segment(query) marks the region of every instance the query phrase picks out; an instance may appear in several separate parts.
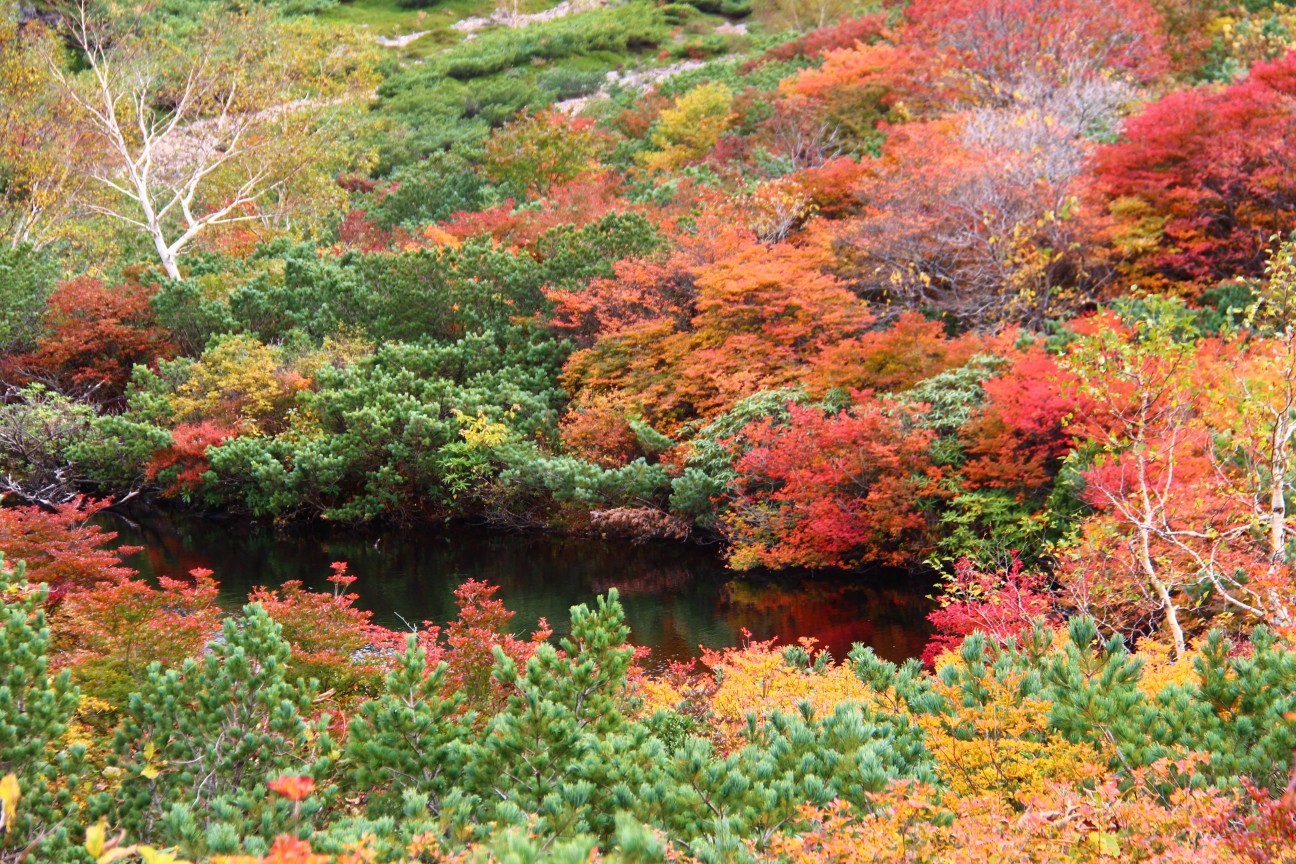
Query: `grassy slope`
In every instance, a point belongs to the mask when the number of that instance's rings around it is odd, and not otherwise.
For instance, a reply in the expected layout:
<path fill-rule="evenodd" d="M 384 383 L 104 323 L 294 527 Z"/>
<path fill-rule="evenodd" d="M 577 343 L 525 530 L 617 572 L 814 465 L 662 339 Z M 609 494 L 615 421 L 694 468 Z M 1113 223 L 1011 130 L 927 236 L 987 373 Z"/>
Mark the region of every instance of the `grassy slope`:
<path fill-rule="evenodd" d="M 344 22 L 376 36 L 428 31 L 424 37 L 401 49 L 386 49 L 399 64 L 382 85 L 377 113 L 394 120 L 399 131 L 382 153 L 385 169 L 408 163 L 455 144 L 478 141 L 518 111 L 536 108 L 562 98 L 585 95 L 601 86 L 606 72 L 662 66 L 700 55 L 723 55 L 750 45 L 749 36 L 717 36 L 714 29 L 727 19 L 691 9 L 669 15 L 646 0 L 629 0 L 518 28 L 490 27 L 477 31 L 469 41 L 450 25 L 471 16 L 488 16 L 496 7 L 494 0 L 451 0 L 427 10 L 402 10 L 395 0 L 355 0 L 324 13 L 323 20 Z M 536 11 L 555 6 L 554 0 L 521 0 L 518 11 Z"/>
<path fill-rule="evenodd" d="M 443 0 L 421 9 L 403 7 L 397 0 L 346 0 L 318 15 L 319 20 L 358 28 L 377 37 L 396 37 L 411 33 L 426 31 L 424 35 L 404 48 L 392 49 L 404 60 L 418 60 L 461 41 L 464 35 L 450 28 L 456 22 L 473 16 L 488 17 L 501 5 L 490 0 Z M 517 10 L 522 13 L 536 13 L 557 5 L 558 0 L 518 0 Z"/>
<path fill-rule="evenodd" d="M 319 21 L 356 28 L 375 37 L 392 38 L 423 31 L 422 36 L 405 47 L 388 49 L 401 60 L 417 62 L 464 41 L 464 35 L 450 26 L 459 21 L 471 17 L 488 17 L 500 6 L 513 7 L 513 0 L 498 3 L 493 0 L 443 0 L 421 9 L 403 7 L 398 0 L 345 0 L 317 15 Z M 694 33 L 707 32 L 728 20 L 718 15 L 696 13 L 686 29 Z M 560 0 L 516 0 L 517 12 L 532 14 L 557 6 Z M 609 68 L 630 61 L 631 57 L 604 57 L 593 63 L 587 58 L 576 58 L 572 64 L 578 68 L 602 67 Z M 653 61 L 652 56 L 633 59 Z"/>

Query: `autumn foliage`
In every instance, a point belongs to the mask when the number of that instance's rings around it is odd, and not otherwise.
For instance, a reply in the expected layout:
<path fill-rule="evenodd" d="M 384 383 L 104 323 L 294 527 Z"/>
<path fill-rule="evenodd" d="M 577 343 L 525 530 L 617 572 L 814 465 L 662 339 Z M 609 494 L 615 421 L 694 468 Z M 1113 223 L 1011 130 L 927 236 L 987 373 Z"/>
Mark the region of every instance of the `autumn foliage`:
<path fill-rule="evenodd" d="M 1193 293 L 1222 279 L 1260 273 L 1271 236 L 1290 230 L 1296 199 L 1290 179 L 1296 124 L 1296 52 L 1271 62 L 1257 64 L 1245 77 L 1225 87 L 1206 86 L 1176 91 L 1150 104 L 1126 123 L 1124 139 L 1099 150 L 1095 155 L 1093 187 L 1109 213 L 1102 230 L 1129 267 L 1130 279 L 1151 288 L 1168 287 Z"/>
<path fill-rule="evenodd" d="M 124 391 L 134 365 L 170 356 L 173 348 L 166 334 L 157 325 L 149 302 L 156 289 L 130 279 L 114 286 L 87 276 L 61 283 L 49 297 L 44 330 L 32 352 L 4 359 L 14 379 L 47 382 L 58 387 L 91 394 L 98 401 L 109 401 L 119 398 Z"/>
<path fill-rule="evenodd" d="M 940 607 L 928 616 L 936 632 L 923 654 L 924 661 L 931 663 L 944 652 L 958 649 L 966 637 L 978 632 L 1000 640 L 1023 637 L 1034 627 L 1047 621 L 1054 612 L 1046 577 L 1026 572 L 1020 558 L 1013 554 L 1006 569 L 1000 573 L 979 571 L 971 560 L 965 558 L 956 562 L 945 582 L 939 599 Z"/>
<path fill-rule="evenodd" d="M 1070 418 L 1081 409 L 1073 390 L 1068 385 L 1068 376 L 1058 365 L 1055 359 L 1036 346 L 1016 356 L 1008 370 L 984 382 L 985 402 L 981 413 L 961 432 L 967 444 L 969 459 L 962 469 L 969 484 L 978 487 L 1005 488 L 1033 495 L 1045 488 L 1070 450 L 1071 439 L 1067 433 Z M 1007 453 L 1013 454 L 1011 459 L 1002 458 Z"/>
<path fill-rule="evenodd" d="M 235 430 L 212 421 L 206 421 L 195 424 L 179 424 L 171 433 L 172 445 L 154 453 L 146 470 L 150 478 L 165 483 L 165 488 L 172 494 L 179 494 L 197 487 L 210 467 L 207 457 L 208 448 L 219 444 L 235 435 Z"/>
<path fill-rule="evenodd" d="M 563 862 L 1248 862 L 1296 859 L 1296 516 L 1296 9 L 1266 0 L 807 0 L 571 3 L 447 27 L 464 9 L 384 10 L 413 40 L 379 50 L 314 1 L 193 17 L 154 3 L 80 30 L 80 52 L 67 53 L 44 10 L 0 9 L 0 491 L 0 861 L 249 864 Z M 595 535 L 609 542 L 701 542 L 735 572 L 719 593 L 727 621 L 762 614 L 814 631 L 789 646 L 752 640 L 665 667 L 635 648 L 617 596 L 574 610 L 569 630 L 523 633 L 493 584 L 461 584 L 452 621 L 376 622 L 349 566 L 231 597 L 204 567 L 142 578 L 111 528 L 113 506 L 157 501 L 283 527 L 482 525 Z M 883 592 L 878 566 L 927 599 L 895 665 L 850 642 L 881 640 L 814 571 L 833 569 L 850 590 Z M 765 579 L 775 570 L 806 571 L 807 603 L 782 607 Z M 681 567 L 653 588 L 691 597 L 693 575 Z M 192 194 L 145 200 L 189 176 Z"/>
<path fill-rule="evenodd" d="M 848 566 L 865 560 L 904 563 L 927 547 L 925 500 L 939 496 L 939 469 L 929 461 L 930 434 L 912 426 L 912 419 L 902 407 L 870 400 L 865 393 L 856 408 L 833 415 L 814 408 L 791 407 L 786 429 L 768 420 L 745 433 L 751 448 L 736 463 L 740 478 L 725 528 L 734 549 L 733 566 Z"/>
<path fill-rule="evenodd" d="M 25 561 L 28 580 L 48 584 L 52 600 L 57 601 L 71 591 L 92 588 L 97 582 L 116 582 L 132 577 L 133 571 L 121 564 L 121 557 L 133 550 L 111 547 L 117 535 L 92 521 L 92 517 L 109 506 L 110 502 L 77 501 L 61 505 L 51 512 L 36 506 L 0 506 L 0 547 L 10 559 Z"/>
<path fill-rule="evenodd" d="M 564 376 L 572 390 L 606 390 L 615 388 L 634 393 L 647 418 L 675 423 L 695 417 L 714 415 L 743 397 L 792 382 L 826 346 L 861 332 L 872 319 L 866 309 L 839 281 L 818 268 L 825 262 L 822 251 L 785 244 L 767 247 L 739 238 L 736 250 L 697 265 L 691 274 L 694 292 L 685 323 L 667 316 L 647 320 L 609 335 L 605 340 L 572 356 Z"/>
<path fill-rule="evenodd" d="M 1160 16 L 1154 4 L 1143 0 L 953 0 L 918 0 L 907 7 L 906 14 L 913 29 L 909 35 L 917 44 L 932 44 L 946 53 L 945 63 L 968 77 L 981 98 L 991 101 L 1014 98 L 1014 90 L 1036 83 L 1067 84 L 1078 78 L 1097 77 L 1105 70 L 1131 73 L 1148 81 L 1164 69 L 1164 37 L 1160 31 Z"/>

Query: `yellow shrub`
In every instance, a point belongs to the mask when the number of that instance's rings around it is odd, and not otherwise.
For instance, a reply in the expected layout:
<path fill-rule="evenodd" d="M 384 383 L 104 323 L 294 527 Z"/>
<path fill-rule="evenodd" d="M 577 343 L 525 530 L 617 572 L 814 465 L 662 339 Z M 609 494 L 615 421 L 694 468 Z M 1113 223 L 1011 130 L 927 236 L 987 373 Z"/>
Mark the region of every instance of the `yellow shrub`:
<path fill-rule="evenodd" d="M 453 409 L 453 414 L 457 422 L 463 427 L 459 433 L 468 446 L 475 449 L 492 450 L 510 441 L 516 436 L 505 423 L 492 420 L 481 413 L 475 416 L 469 415 L 458 409 Z"/>
<path fill-rule="evenodd" d="M 1020 697 L 1013 681 L 983 681 L 991 696 L 982 706 L 966 707 L 957 688 L 938 682 L 934 687 L 957 710 L 956 716 L 918 715 L 914 720 L 927 734 L 927 745 L 935 759 L 950 801 L 963 797 L 993 795 L 1016 801 L 1025 801 L 1058 782 L 1078 782 L 1100 776 L 1105 759 L 1091 745 L 1070 743 L 1048 730 L 1048 714 L 1051 704 L 1048 700 Z"/>
<path fill-rule="evenodd" d="M 1172 644 L 1149 640 L 1143 640 L 1138 647 L 1138 655 L 1144 662 L 1138 687 L 1150 698 L 1154 697 L 1168 686 L 1187 684 L 1195 680 L 1194 660 L 1201 645 L 1194 645 L 1194 649 L 1176 660 Z"/>
<path fill-rule="evenodd" d="M 711 702 L 711 709 L 723 733 L 733 735 L 745 724 L 747 715 L 754 712 L 763 717 L 775 712 L 794 713 L 802 703 L 808 703 L 818 717 L 830 714 L 840 702 L 870 702 L 871 691 L 846 664 L 832 664 L 821 671 L 804 671 L 790 666 L 772 642 L 750 644 L 744 648 L 704 655 L 704 661 L 716 674 L 720 682 Z M 802 640 L 808 651 L 815 640 Z"/>
<path fill-rule="evenodd" d="M 641 162 L 651 170 L 670 170 L 701 156 L 711 149 L 733 122 L 735 116 L 732 111 L 733 94 L 724 84 L 712 82 L 698 87 L 676 100 L 673 107 L 662 111 L 652 138 L 653 151 L 641 155 Z"/>
<path fill-rule="evenodd" d="M 658 710 L 674 711 L 685 698 L 684 693 L 669 683 L 658 678 L 645 676 L 636 682 L 636 693 L 642 699 L 641 710 L 643 716 L 650 716 Z"/>
<path fill-rule="evenodd" d="M 181 384 L 171 398 L 172 408 L 178 420 L 191 422 L 213 420 L 238 427 L 245 435 L 277 431 L 284 425 L 297 392 L 309 386 L 310 380 L 284 366 L 282 349 L 264 344 L 252 336 L 240 335 L 227 338 L 207 350 L 191 368 L 188 379 Z"/>

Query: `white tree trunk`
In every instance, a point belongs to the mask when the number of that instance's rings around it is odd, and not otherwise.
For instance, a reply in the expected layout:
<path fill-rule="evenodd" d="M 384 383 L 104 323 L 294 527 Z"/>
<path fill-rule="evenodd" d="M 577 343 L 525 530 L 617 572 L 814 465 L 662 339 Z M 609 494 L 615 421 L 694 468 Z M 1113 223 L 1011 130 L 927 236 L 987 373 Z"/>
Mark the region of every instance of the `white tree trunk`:
<path fill-rule="evenodd" d="M 1182 658 L 1186 653 L 1186 640 L 1177 616 L 1177 610 L 1172 597 L 1167 587 L 1156 571 L 1150 552 L 1150 532 L 1146 526 L 1138 526 L 1138 558 L 1145 575 L 1161 602 L 1165 623 L 1173 638 L 1176 659 Z"/>
<path fill-rule="evenodd" d="M 1276 422 L 1274 432 L 1274 444 L 1271 462 L 1270 493 L 1270 552 L 1272 562 L 1279 563 L 1286 560 L 1286 510 L 1285 497 L 1290 467 L 1289 445 L 1293 430 L 1292 418 L 1285 412 Z"/>

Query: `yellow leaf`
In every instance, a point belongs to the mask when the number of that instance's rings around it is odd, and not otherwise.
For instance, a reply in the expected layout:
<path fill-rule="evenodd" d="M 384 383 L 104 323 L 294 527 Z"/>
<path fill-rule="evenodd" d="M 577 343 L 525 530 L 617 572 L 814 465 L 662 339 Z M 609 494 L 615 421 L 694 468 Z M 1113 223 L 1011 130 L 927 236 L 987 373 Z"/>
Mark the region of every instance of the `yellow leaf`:
<path fill-rule="evenodd" d="M 172 852 L 165 850 L 158 850 L 149 846 L 141 846 L 137 849 L 144 864 L 190 864 L 190 862 L 179 858 Z"/>
<path fill-rule="evenodd" d="M 1110 857 L 1117 857 L 1121 854 L 1118 840 L 1116 836 L 1110 833 L 1104 832 L 1094 832 L 1089 835 L 1090 842 L 1096 847 L 1100 854 Z"/>
<path fill-rule="evenodd" d="M 160 772 L 159 768 L 155 765 L 150 763 L 144 766 L 140 771 L 140 775 L 145 778 L 151 780 L 155 779 L 159 776 Z"/>
<path fill-rule="evenodd" d="M 127 846 L 125 847 L 119 847 L 109 850 L 100 856 L 97 860 L 97 864 L 108 864 L 134 856 L 137 851 L 137 847 L 133 846 Z"/>
<path fill-rule="evenodd" d="M 97 860 L 103 854 L 106 841 L 106 824 L 101 820 L 100 822 L 86 829 L 85 847 L 88 853 Z"/>
<path fill-rule="evenodd" d="M 19 784 L 15 774 L 9 772 L 0 782 L 0 824 L 4 825 L 6 835 L 12 828 L 13 817 L 16 813 L 18 802 L 21 796 Z"/>

